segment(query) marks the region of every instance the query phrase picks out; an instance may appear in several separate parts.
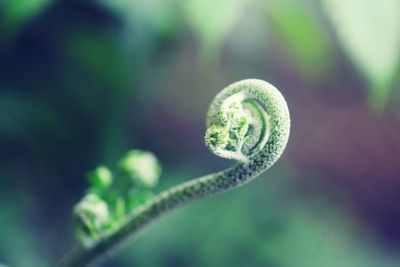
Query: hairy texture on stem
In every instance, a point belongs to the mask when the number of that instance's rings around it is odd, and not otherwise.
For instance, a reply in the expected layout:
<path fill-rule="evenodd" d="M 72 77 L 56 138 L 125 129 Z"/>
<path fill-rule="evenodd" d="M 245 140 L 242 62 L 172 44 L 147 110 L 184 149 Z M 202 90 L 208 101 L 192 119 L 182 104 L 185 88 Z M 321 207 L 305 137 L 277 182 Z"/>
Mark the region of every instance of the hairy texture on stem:
<path fill-rule="evenodd" d="M 277 89 L 265 81 L 253 79 L 249 79 L 234 83 L 222 90 L 214 99 L 209 109 L 207 121 L 208 128 L 205 138 L 206 145 L 212 152 L 219 156 L 239 160 L 236 165 L 226 170 L 201 177 L 173 187 L 161 193 L 136 209 L 133 213 L 126 217 L 117 231 L 107 236 L 89 248 L 78 248 L 61 263 L 61 267 L 71 267 L 84 266 L 96 260 L 109 253 L 116 245 L 120 244 L 161 215 L 190 202 L 214 194 L 224 192 L 242 185 L 250 181 L 266 170 L 278 160 L 284 150 L 288 140 L 290 129 L 290 119 L 286 101 Z"/>

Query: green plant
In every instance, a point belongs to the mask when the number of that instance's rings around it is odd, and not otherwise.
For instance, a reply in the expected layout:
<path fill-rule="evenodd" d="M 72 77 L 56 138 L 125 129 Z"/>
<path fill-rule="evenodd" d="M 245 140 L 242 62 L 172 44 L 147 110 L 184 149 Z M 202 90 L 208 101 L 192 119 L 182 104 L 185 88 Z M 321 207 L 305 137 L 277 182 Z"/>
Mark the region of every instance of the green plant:
<path fill-rule="evenodd" d="M 227 158 L 239 160 L 236 165 L 226 170 L 204 176 L 175 186 L 155 196 L 149 195 L 127 209 L 126 204 L 130 199 L 129 191 L 136 190 L 143 193 L 146 187 L 155 185 L 160 170 L 154 157 L 148 152 L 134 151 L 127 154 L 119 165 L 125 176 L 134 179 L 121 179 L 111 187 L 112 174 L 104 167 L 99 167 L 90 175 L 91 187 L 87 194 L 75 208 L 74 214 L 77 219 L 77 232 L 82 244 L 60 264 L 64 267 L 83 266 L 94 261 L 107 253 L 117 245 L 160 216 L 180 206 L 203 197 L 236 188 L 252 180 L 276 162 L 284 150 L 289 136 L 290 128 L 290 119 L 286 101 L 277 89 L 265 81 L 250 79 L 234 83 L 222 90 L 215 98 L 211 104 L 207 118 L 207 124 L 208 128 L 205 135 L 205 144 L 216 155 Z M 137 170 L 145 164 L 151 175 L 144 174 Z M 132 194 L 136 196 L 141 194 Z"/>

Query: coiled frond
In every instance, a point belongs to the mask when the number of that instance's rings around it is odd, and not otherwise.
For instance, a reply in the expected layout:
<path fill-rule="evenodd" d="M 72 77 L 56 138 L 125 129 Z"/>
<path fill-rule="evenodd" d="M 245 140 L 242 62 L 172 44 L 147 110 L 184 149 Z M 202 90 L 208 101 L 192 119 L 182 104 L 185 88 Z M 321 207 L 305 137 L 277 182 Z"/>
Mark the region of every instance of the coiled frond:
<path fill-rule="evenodd" d="M 157 195 L 135 209 L 125 217 L 116 231 L 100 240 L 93 246 L 80 249 L 61 264 L 62 267 L 84 266 L 108 252 L 114 247 L 163 214 L 192 201 L 210 195 L 233 189 L 250 181 L 266 170 L 276 162 L 284 151 L 288 140 L 290 129 L 290 118 L 288 108 L 285 99 L 275 87 L 265 81 L 253 79 L 249 79 L 234 83 L 222 90 L 211 103 L 207 118 L 207 124 L 208 128 L 205 135 L 205 144 L 215 155 L 239 161 L 236 165 L 226 170 L 204 176 L 173 187 Z"/>

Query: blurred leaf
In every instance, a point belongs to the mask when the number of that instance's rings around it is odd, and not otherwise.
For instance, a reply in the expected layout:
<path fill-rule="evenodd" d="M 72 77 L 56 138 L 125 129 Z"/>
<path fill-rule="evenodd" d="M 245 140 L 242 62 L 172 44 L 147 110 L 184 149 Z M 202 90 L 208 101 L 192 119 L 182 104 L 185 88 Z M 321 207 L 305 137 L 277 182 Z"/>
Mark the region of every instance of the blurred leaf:
<path fill-rule="evenodd" d="M 334 0 L 323 0 L 324 7 L 333 24 L 343 48 L 358 69 L 365 75 L 369 82 L 370 92 L 370 102 L 375 109 L 382 109 L 386 103 L 391 88 L 398 64 L 400 48 L 400 1 L 396 0 L 387 0 L 383 1 L 375 0 L 350 0 L 346 1 Z"/>
<path fill-rule="evenodd" d="M 178 15 L 175 0 L 102 0 L 101 3 L 116 13 L 124 19 L 127 24 L 143 23 L 150 28 L 150 30 L 162 35 L 167 35 L 177 27 L 178 21 Z"/>
<path fill-rule="evenodd" d="M 266 1 L 265 6 L 266 12 L 273 25 L 273 29 L 281 41 L 281 44 L 294 59 L 295 63 L 306 75 L 310 74 L 317 77 L 329 72 L 329 67 L 332 60 L 332 56 L 331 52 L 332 48 L 326 34 L 321 26 L 312 10 L 308 10 L 304 2 L 300 0 L 287 0 L 285 1 Z"/>
<path fill-rule="evenodd" d="M 244 8 L 248 2 L 248 0 L 221 0 L 217 1 L 211 0 L 187 0 L 183 7 L 185 16 L 190 26 L 192 27 L 200 42 L 203 54 L 209 57 L 213 57 L 217 53 L 221 46 L 223 41 L 232 30 L 242 14 L 243 14 Z"/>
<path fill-rule="evenodd" d="M 2 30 L 4 35 L 12 34 L 19 29 L 18 28 L 44 10 L 53 0 L 6 0 L 2 5 L 0 16 L 0 25 L 2 25 Z"/>

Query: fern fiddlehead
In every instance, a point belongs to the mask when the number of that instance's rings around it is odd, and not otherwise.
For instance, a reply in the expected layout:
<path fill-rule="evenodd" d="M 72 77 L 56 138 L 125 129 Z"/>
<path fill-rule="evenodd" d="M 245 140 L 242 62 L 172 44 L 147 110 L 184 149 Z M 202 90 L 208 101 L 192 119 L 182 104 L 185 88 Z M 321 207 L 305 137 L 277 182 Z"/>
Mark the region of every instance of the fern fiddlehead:
<path fill-rule="evenodd" d="M 79 248 L 61 263 L 61 267 L 70 267 L 85 266 L 111 251 L 114 247 L 163 214 L 185 204 L 203 197 L 233 189 L 250 181 L 266 170 L 278 160 L 285 148 L 288 140 L 290 129 L 290 119 L 286 101 L 278 90 L 270 84 L 262 80 L 248 79 L 231 84 L 220 92 L 211 103 L 207 118 L 207 124 L 208 128 L 205 135 L 205 144 L 215 155 L 239 161 L 236 165 L 226 170 L 204 176 L 181 184 L 162 192 L 134 210 L 124 218 L 118 229 L 103 237 L 92 246 Z"/>

